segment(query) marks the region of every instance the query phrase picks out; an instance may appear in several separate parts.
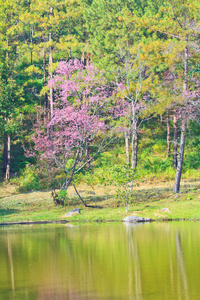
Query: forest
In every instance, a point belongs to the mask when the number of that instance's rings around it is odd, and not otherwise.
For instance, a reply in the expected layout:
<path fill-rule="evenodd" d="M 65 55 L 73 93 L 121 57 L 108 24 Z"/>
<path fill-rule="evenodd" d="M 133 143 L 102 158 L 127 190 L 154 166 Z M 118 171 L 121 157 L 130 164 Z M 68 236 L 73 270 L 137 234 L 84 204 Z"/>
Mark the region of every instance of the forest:
<path fill-rule="evenodd" d="M 77 184 L 85 181 L 89 185 L 111 185 L 122 186 L 125 199 L 129 200 L 130 194 L 138 180 L 143 182 L 157 176 L 161 180 L 174 180 L 174 194 L 179 192 L 182 177 L 197 180 L 200 174 L 200 153 L 199 149 L 200 111 L 200 6 L 199 0 L 53 0 L 0 0 L 0 173 L 1 181 L 10 181 L 17 185 L 21 192 L 51 189 L 55 204 L 63 204 L 68 187 L 72 184 L 82 202 L 87 206 L 77 189 Z"/>

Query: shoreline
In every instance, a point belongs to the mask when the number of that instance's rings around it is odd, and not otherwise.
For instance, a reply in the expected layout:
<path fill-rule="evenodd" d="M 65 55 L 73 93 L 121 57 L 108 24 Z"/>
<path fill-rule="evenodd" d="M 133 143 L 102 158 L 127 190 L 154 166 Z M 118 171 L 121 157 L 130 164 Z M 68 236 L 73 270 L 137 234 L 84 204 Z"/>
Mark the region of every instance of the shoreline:
<path fill-rule="evenodd" d="M 200 219 L 190 219 L 184 218 L 176 219 L 178 218 L 174 219 L 152 219 L 148 221 L 127 222 L 125 222 L 122 220 L 93 220 L 89 221 L 83 220 L 82 221 L 76 220 L 66 220 L 46 221 L 30 221 L 14 222 L 10 222 L 0 223 L 0 227 L 6 226 L 23 225 L 33 225 L 52 224 L 65 224 L 78 223 L 82 224 L 95 223 L 117 223 L 115 222 L 130 224 L 136 224 L 152 223 L 157 222 L 155 223 L 170 222 L 187 222 L 185 221 L 194 222 L 199 222 L 200 220 Z"/>

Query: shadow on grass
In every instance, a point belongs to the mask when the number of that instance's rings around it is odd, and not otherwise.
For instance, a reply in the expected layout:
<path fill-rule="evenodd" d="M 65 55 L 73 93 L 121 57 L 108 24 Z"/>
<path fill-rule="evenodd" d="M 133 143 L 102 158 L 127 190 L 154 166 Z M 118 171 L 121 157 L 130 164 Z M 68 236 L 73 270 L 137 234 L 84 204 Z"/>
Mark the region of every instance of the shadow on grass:
<path fill-rule="evenodd" d="M 168 197 L 172 195 L 173 193 L 173 191 L 171 187 L 170 188 L 166 187 L 162 187 L 156 188 L 157 187 L 152 187 L 152 189 L 144 190 L 146 189 L 136 190 L 135 190 L 133 195 L 134 201 L 135 202 L 148 202 L 159 201 Z"/>
<path fill-rule="evenodd" d="M 164 199 L 165 200 L 171 199 L 174 200 L 174 195 L 172 186 L 153 186 L 147 189 L 146 189 L 142 185 L 140 189 L 133 189 L 133 193 L 131 197 L 131 204 L 137 206 L 137 204 L 142 204 L 146 205 L 153 202 L 155 203 L 160 201 Z M 124 206 L 125 202 L 124 199 L 117 199 L 115 195 L 111 195 L 105 192 L 105 195 L 98 195 L 98 191 L 97 193 L 80 190 L 79 192 L 82 198 L 83 198 L 87 205 L 103 205 L 104 208 L 111 207 L 109 208 Z M 69 208 L 76 206 L 81 207 L 85 207 L 81 201 L 78 196 L 74 193 L 69 193 L 68 197 L 70 198 L 65 202 L 65 206 Z M 182 184 L 180 193 L 187 193 L 188 188 L 186 189 Z M 29 202 L 32 206 L 33 207 L 35 203 Z M 195 188 L 200 188 L 199 183 Z M 141 206 L 137 210 L 142 210 Z M 38 206 L 37 202 L 34 206 Z M 154 209 L 151 206 L 150 209 Z M 52 203 L 53 205 L 53 198 Z M 143 208 L 144 209 L 147 207 Z M 194 185 L 193 188 L 194 189 Z"/>
<path fill-rule="evenodd" d="M 95 203 L 99 203 L 107 200 L 109 201 L 109 200 L 114 198 L 114 196 L 108 195 L 110 196 L 106 195 L 101 196 L 95 195 L 91 196 L 85 195 L 81 195 L 88 206 L 89 205 L 95 205 Z M 68 206 L 80 205 L 81 203 L 81 201 L 78 196 L 73 196 L 75 197 L 70 197 L 70 198 L 67 202 L 67 206 L 70 205 Z"/>
<path fill-rule="evenodd" d="M 152 186 L 152 188 L 150 189 L 141 188 L 140 190 L 133 190 L 133 193 L 131 197 L 131 203 L 135 204 L 139 203 L 143 203 L 145 204 L 151 202 L 156 202 L 165 199 L 173 194 L 173 189 L 170 187 L 158 187 Z M 118 206 L 124 205 L 124 200 L 122 199 L 118 199 L 118 201 L 114 195 L 103 195 L 99 196 L 98 194 L 94 195 L 89 195 L 83 192 L 81 195 L 86 203 L 89 205 L 91 204 L 95 205 L 95 203 L 108 202 L 112 199 L 112 200 L 116 200 L 114 207 L 115 206 L 120 207 Z M 72 195 L 74 196 L 71 196 L 67 203 L 67 206 L 79 205 L 81 204 L 80 200 L 77 195 Z"/>
<path fill-rule="evenodd" d="M 19 212 L 19 210 L 15 209 L 1 209 L 0 207 L 0 216 L 4 216 L 14 214 Z"/>

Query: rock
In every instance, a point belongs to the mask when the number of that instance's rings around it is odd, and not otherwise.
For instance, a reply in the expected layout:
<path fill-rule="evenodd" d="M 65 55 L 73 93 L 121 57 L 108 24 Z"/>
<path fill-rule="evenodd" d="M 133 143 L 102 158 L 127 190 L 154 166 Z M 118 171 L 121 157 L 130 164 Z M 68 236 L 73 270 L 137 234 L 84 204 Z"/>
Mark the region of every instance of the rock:
<path fill-rule="evenodd" d="M 80 208 L 76 208 L 70 211 L 66 214 L 62 217 L 68 217 L 72 216 L 76 214 L 80 214 Z"/>
<path fill-rule="evenodd" d="M 178 200 L 179 196 L 177 193 L 174 198 L 174 201 L 179 201 L 179 198 Z"/>
<path fill-rule="evenodd" d="M 164 208 L 160 211 L 167 213 L 171 213 L 171 212 L 168 208 Z"/>
<path fill-rule="evenodd" d="M 128 216 L 124 219 L 122 220 L 125 222 L 135 223 L 138 222 L 150 222 L 151 220 L 150 218 L 146 218 L 135 216 Z"/>

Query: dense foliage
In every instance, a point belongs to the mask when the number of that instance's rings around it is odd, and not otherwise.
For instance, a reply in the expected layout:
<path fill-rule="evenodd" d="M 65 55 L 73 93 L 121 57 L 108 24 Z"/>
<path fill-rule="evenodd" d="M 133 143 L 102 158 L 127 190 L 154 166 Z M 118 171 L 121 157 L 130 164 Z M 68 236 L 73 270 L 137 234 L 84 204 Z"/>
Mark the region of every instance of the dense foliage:
<path fill-rule="evenodd" d="M 16 0 L 0 1 L 0 163 L 2 179 L 20 176 L 21 190 L 65 186 L 71 183 L 73 175 L 66 184 L 66 173 L 77 172 L 77 180 L 93 181 L 99 183 L 119 183 L 127 187 L 127 181 L 133 185 L 134 176 L 144 177 L 149 171 L 153 174 L 164 172 L 172 173 L 175 178 L 175 192 L 179 191 L 182 166 L 186 170 L 199 168 L 199 133 L 200 85 L 200 20 L 199 15 L 200 5 L 198 0 L 177 1 L 173 0 L 158 1 L 100 0 L 57 0 L 51 1 L 32 0 L 28 1 Z M 32 151 L 35 143 L 38 157 L 43 157 L 43 163 L 34 157 L 24 155 L 24 150 Z M 99 154 L 104 149 L 105 144 L 109 145 L 105 154 Z M 115 139 L 110 132 L 110 128 L 115 131 Z M 42 172 L 37 173 L 37 165 Z M 48 183 L 44 178 L 51 178 Z M 184 151 L 187 158 L 184 162 Z"/>

